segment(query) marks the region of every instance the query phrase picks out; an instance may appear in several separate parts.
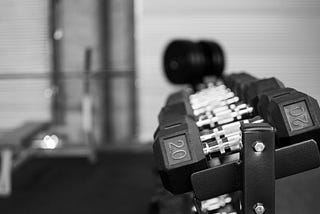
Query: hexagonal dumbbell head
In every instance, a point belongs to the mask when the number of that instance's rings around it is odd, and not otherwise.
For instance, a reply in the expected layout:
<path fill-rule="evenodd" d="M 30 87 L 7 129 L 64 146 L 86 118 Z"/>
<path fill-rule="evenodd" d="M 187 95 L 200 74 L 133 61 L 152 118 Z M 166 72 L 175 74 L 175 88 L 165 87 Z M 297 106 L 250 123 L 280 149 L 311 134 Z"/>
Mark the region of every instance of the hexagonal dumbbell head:
<path fill-rule="evenodd" d="M 164 187 L 171 192 L 175 194 L 184 193 L 192 190 L 190 179 L 190 177 L 193 173 L 207 168 L 207 162 L 200 139 L 200 134 L 194 121 L 188 117 L 184 117 L 183 119 L 170 123 L 160 125 L 154 137 L 155 141 L 153 145 L 153 150 L 158 168 Z"/>
<path fill-rule="evenodd" d="M 178 103 L 189 103 L 189 96 L 191 95 L 191 91 L 189 90 L 183 90 L 170 94 L 166 101 L 166 105 L 172 105 Z"/>
<path fill-rule="evenodd" d="M 236 93 L 239 98 L 242 99 L 244 98 L 245 91 L 247 84 L 257 80 L 256 78 L 252 76 L 247 73 L 243 72 L 239 73 L 235 73 L 228 76 L 224 78 L 224 81 L 227 86 L 235 93 Z"/>
<path fill-rule="evenodd" d="M 162 108 L 158 116 L 158 120 L 160 124 L 161 123 L 173 122 L 185 116 L 189 116 L 189 117 L 194 119 L 193 110 L 190 104 L 191 103 L 183 102 L 182 103 L 178 103 L 170 105 L 167 105 Z"/>
<path fill-rule="evenodd" d="M 237 77 L 238 75 L 239 77 L 239 73 L 233 73 L 229 75 L 223 77 L 224 83 L 226 86 L 232 90 L 234 85 L 235 80 Z"/>
<path fill-rule="evenodd" d="M 280 96 L 272 97 L 267 108 L 267 115 L 265 119 L 273 126 L 277 129 L 277 136 L 279 139 L 278 146 L 284 146 L 303 141 L 312 139 L 319 142 L 320 138 L 320 109 L 317 101 L 313 98 L 301 92 L 296 91 Z"/>
<path fill-rule="evenodd" d="M 190 93 L 187 91 L 183 90 L 171 94 L 168 98 L 166 102 L 166 104 L 161 110 L 158 116 L 158 119 L 159 123 L 164 124 L 173 121 L 178 120 L 182 117 L 186 116 L 186 115 L 192 118 L 194 118 L 193 111 L 192 107 L 189 101 L 189 97 Z"/>
<path fill-rule="evenodd" d="M 258 80 L 254 77 L 246 73 L 240 73 L 236 78 L 234 82 L 233 90 L 241 100 L 244 100 L 245 98 L 245 94 L 248 86 L 253 82 L 257 81 Z"/>
<path fill-rule="evenodd" d="M 270 102 L 273 98 L 296 92 L 296 90 L 291 88 L 281 88 L 281 89 L 264 92 L 259 94 L 257 99 L 256 110 L 259 115 L 266 120 L 268 112 L 268 107 Z"/>
<path fill-rule="evenodd" d="M 284 88 L 284 84 L 279 80 L 273 77 L 272 78 L 268 78 L 255 81 L 251 82 L 248 86 L 245 92 L 244 100 L 249 104 L 255 108 L 257 107 L 258 99 L 258 95 L 269 91 L 277 90 L 281 88 Z"/>

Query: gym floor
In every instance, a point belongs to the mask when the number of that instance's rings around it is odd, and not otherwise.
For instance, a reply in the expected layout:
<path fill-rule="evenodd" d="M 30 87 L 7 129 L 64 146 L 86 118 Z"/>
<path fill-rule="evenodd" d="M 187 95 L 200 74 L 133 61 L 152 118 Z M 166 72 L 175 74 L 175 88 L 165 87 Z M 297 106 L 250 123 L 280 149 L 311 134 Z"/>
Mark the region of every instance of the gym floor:
<path fill-rule="evenodd" d="M 90 213 L 94 214 L 111 213 L 115 214 L 132 213 L 147 214 L 151 197 L 154 192 L 157 180 L 154 170 L 153 158 L 150 147 L 142 149 L 120 149 L 104 151 L 98 154 L 98 162 L 94 164 L 90 163 L 87 159 L 74 159 L 70 158 L 48 159 L 39 158 L 30 160 L 21 168 L 14 173 L 13 184 L 13 192 L 12 196 L 6 199 L 0 199 L 1 214 L 35 214 L 39 213 L 56 214 L 56 213 L 65 214 L 75 213 L 80 214 L 86 214 Z M 318 204 L 320 193 L 320 168 L 304 173 L 276 181 L 276 209 L 277 213 L 286 214 L 320 213 L 320 207 Z"/>

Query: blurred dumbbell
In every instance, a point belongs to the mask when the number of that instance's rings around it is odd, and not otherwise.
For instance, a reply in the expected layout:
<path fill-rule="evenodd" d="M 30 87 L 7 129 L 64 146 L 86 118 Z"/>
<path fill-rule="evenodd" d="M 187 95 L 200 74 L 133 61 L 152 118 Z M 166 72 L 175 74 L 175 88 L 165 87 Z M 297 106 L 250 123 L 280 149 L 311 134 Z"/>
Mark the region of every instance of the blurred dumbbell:
<path fill-rule="evenodd" d="M 163 107 L 159 115 L 159 124 L 165 125 L 169 123 L 173 123 L 187 116 L 195 121 L 197 126 L 200 131 L 205 129 L 209 133 L 219 134 L 225 136 L 231 134 L 236 129 L 231 127 L 237 126 L 236 127 L 238 133 L 240 130 L 240 125 L 239 121 L 243 119 L 251 117 L 252 108 L 247 106 L 246 104 L 232 105 L 227 106 L 223 107 L 219 107 L 214 109 L 207 115 L 202 115 L 196 118 L 192 113 L 192 110 L 188 111 L 185 109 L 185 105 L 181 103 L 177 103 L 172 105 Z M 255 117 L 249 121 L 260 121 L 260 119 L 262 123 L 261 117 Z"/>
<path fill-rule="evenodd" d="M 255 108 L 257 108 L 258 98 L 259 100 L 259 95 L 267 92 L 277 90 L 283 88 L 284 88 L 284 84 L 280 81 L 277 79 L 273 77 L 272 78 L 258 79 L 246 73 L 239 73 L 237 74 L 233 74 L 225 78 L 226 80 L 226 84 L 239 96 L 241 100 Z"/>
<path fill-rule="evenodd" d="M 270 91 L 274 91 L 279 89 L 284 88 L 284 84 L 279 80 L 273 77 L 271 78 L 262 79 L 255 81 L 254 81 L 248 84 L 244 92 L 242 92 L 244 95 L 244 101 L 249 104 L 255 108 L 257 107 L 257 103 L 259 102 L 259 95 Z"/>
<path fill-rule="evenodd" d="M 171 94 L 168 98 L 166 102 L 167 106 L 178 103 L 185 103 L 193 105 L 193 108 L 199 108 L 204 107 L 210 103 L 211 101 L 215 101 L 219 99 L 220 100 L 226 99 L 229 98 L 234 98 L 234 102 L 229 101 L 228 100 L 229 104 L 239 101 L 239 98 L 235 97 L 233 92 L 231 92 L 229 88 L 228 90 L 225 85 L 221 84 L 217 85 L 208 83 L 206 88 L 202 90 L 192 94 L 192 90 L 184 90 Z"/>
<path fill-rule="evenodd" d="M 226 110 L 219 112 L 215 114 L 209 114 L 211 115 L 201 117 L 196 123 L 199 128 L 204 128 L 206 127 L 211 128 L 216 127 L 216 126 L 225 124 L 230 123 L 237 120 L 245 119 L 249 118 L 253 116 L 253 108 L 249 106 L 246 104 L 240 104 L 234 108 L 230 108 Z"/>
<path fill-rule="evenodd" d="M 186 110 L 193 109 L 193 112 L 186 111 L 188 112 L 183 111 L 182 114 L 194 115 L 197 116 L 210 110 L 214 108 L 232 104 L 238 102 L 239 98 L 235 96 L 233 92 L 232 92 L 224 85 L 211 85 L 206 88 L 198 92 L 192 94 L 188 91 L 183 90 L 172 94 L 167 98 L 166 106 L 169 106 L 181 103 L 186 106 L 185 108 Z"/>
<path fill-rule="evenodd" d="M 183 115 L 187 115 L 195 119 L 196 120 L 200 118 L 204 115 L 208 115 L 209 114 L 213 116 L 214 115 L 221 112 L 226 111 L 235 111 L 242 108 L 247 107 L 247 105 L 242 103 L 237 103 L 238 99 L 237 97 L 233 97 L 225 100 L 221 99 L 211 99 L 206 106 L 200 108 L 194 109 L 194 108 L 187 99 L 182 102 L 176 103 L 171 105 L 167 105 L 162 108 L 158 117 L 159 121 L 162 121 L 163 116 L 166 112 L 167 113 L 171 112 Z"/>
<path fill-rule="evenodd" d="M 212 41 L 204 41 L 194 42 L 186 40 L 174 40 L 167 46 L 164 55 L 164 59 L 163 61 L 165 74 L 169 81 L 175 84 L 190 84 L 195 85 L 203 81 L 203 77 L 211 75 L 216 76 L 221 76 L 224 68 L 224 54 L 222 48 L 216 43 Z"/>
<path fill-rule="evenodd" d="M 210 104 L 214 104 L 211 102 L 215 102 L 230 98 L 234 98 L 233 99 L 227 101 L 228 105 L 239 101 L 239 98 L 235 97 L 234 97 L 234 93 L 226 90 L 216 90 L 218 88 L 212 88 L 211 86 L 210 90 L 208 89 L 204 90 L 203 92 L 198 94 L 199 93 L 192 94 L 188 91 L 184 90 L 171 94 L 168 98 L 166 102 L 166 106 L 168 106 L 173 105 L 178 103 L 182 103 L 185 105 L 189 105 L 193 108 L 199 108 L 197 109 L 203 108 Z M 212 92 L 214 93 L 210 93 L 210 91 Z"/>
<path fill-rule="evenodd" d="M 189 107 L 189 111 L 184 107 L 187 106 L 183 103 L 177 103 L 175 104 L 166 106 L 161 109 L 159 116 L 159 121 L 160 125 L 165 125 L 173 123 L 176 121 L 178 121 L 187 116 L 191 118 L 196 121 L 196 124 L 199 130 L 205 130 L 207 135 L 211 141 L 234 134 L 240 134 L 240 120 L 251 115 L 252 109 L 245 104 L 231 105 L 223 107 L 219 107 L 214 109 L 207 115 L 202 115 L 197 118 L 192 114 L 193 110 Z M 260 117 L 256 117 L 250 120 L 242 120 L 242 122 L 263 122 Z M 209 139 L 204 138 L 200 138 L 204 141 L 206 141 Z"/>
<path fill-rule="evenodd" d="M 233 75 L 229 80 L 228 84 L 230 84 L 233 89 L 237 91 L 238 96 L 240 96 L 248 103 L 256 107 L 256 110 L 263 118 L 277 129 L 278 142 L 277 143 L 278 146 L 283 146 L 311 139 L 319 139 L 320 133 L 320 112 L 318 103 L 315 99 L 305 94 L 289 88 L 284 88 L 284 84 L 275 78 L 270 78 L 258 80 L 244 73 Z M 201 127 L 201 121 L 196 124 Z M 220 117 L 220 121 L 224 120 Z"/>
<path fill-rule="evenodd" d="M 207 106 L 211 103 L 218 100 L 226 100 L 235 97 L 235 94 L 229 89 L 225 87 L 227 86 L 221 85 L 219 86 L 213 87 L 212 85 L 211 87 L 201 90 L 202 91 L 196 93 L 189 96 L 189 99 L 190 103 L 194 109 L 197 109 L 202 108 Z"/>
<path fill-rule="evenodd" d="M 241 92 L 244 92 L 247 85 L 252 82 L 257 80 L 256 78 L 247 73 L 243 72 L 240 73 L 232 74 L 225 78 L 225 82 L 228 87 L 242 100 L 244 100 L 244 93 Z"/>
<path fill-rule="evenodd" d="M 251 120 L 238 121 L 215 130 L 210 133 L 201 135 L 195 121 L 186 116 L 184 116 L 177 120 L 160 124 L 154 136 L 155 141 L 153 145 L 153 151 L 155 156 L 162 181 L 167 190 L 175 194 L 191 191 L 190 177 L 192 173 L 208 168 L 207 158 L 210 158 L 233 153 L 235 152 L 239 152 L 242 147 L 241 140 L 241 135 L 238 131 L 240 128 L 240 123 L 247 123 L 260 122 L 258 118 Z"/>
<path fill-rule="evenodd" d="M 166 101 L 166 105 L 172 105 L 178 103 L 188 102 L 189 104 L 189 97 L 192 93 L 191 91 L 183 90 L 170 94 Z"/>
<path fill-rule="evenodd" d="M 158 117 L 159 122 L 162 123 L 165 121 L 173 121 L 177 119 L 177 117 L 186 115 L 192 118 L 197 121 L 198 128 L 201 128 L 207 126 L 212 128 L 218 125 L 229 123 L 233 121 L 238 120 L 249 117 L 253 111 L 253 108 L 245 104 L 231 104 L 239 99 L 234 100 L 230 99 L 224 100 L 220 100 L 218 99 L 214 101 L 212 99 L 210 105 L 203 109 L 203 111 L 199 112 L 199 109 L 194 110 L 189 102 L 186 99 L 182 102 L 166 106 L 162 108 Z"/>
<path fill-rule="evenodd" d="M 267 118 L 268 113 L 268 109 L 267 107 L 272 99 L 276 97 L 285 95 L 286 94 L 295 93 L 296 91 L 295 89 L 291 88 L 281 88 L 281 89 L 269 91 L 262 93 L 258 95 L 258 102 L 256 106 L 258 114 L 264 118 Z"/>

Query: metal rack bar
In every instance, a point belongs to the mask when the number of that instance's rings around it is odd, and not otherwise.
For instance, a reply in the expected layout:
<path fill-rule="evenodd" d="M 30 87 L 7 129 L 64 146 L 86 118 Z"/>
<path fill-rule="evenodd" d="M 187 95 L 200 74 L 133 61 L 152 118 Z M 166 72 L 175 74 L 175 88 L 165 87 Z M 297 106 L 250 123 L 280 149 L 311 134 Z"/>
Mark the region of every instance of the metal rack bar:
<path fill-rule="evenodd" d="M 192 174 L 191 179 L 192 184 L 195 195 L 200 200 L 206 200 L 223 194 L 237 191 L 242 189 L 242 163 L 239 161 L 233 161 Z M 278 179 L 296 174 L 319 167 L 320 165 L 320 157 L 318 145 L 314 140 L 309 140 L 285 147 L 276 149 L 275 152 L 275 178 Z M 212 188 L 207 188 L 209 186 Z"/>
<path fill-rule="evenodd" d="M 241 202 L 242 206 L 242 214 L 248 214 L 253 213 L 258 214 L 262 214 L 267 210 L 269 214 L 275 214 L 275 154 L 274 150 L 275 146 L 275 130 L 268 124 L 262 123 L 260 124 L 244 124 L 241 126 L 242 132 L 243 149 L 240 153 L 240 158 L 242 162 L 242 191 L 243 193 Z"/>

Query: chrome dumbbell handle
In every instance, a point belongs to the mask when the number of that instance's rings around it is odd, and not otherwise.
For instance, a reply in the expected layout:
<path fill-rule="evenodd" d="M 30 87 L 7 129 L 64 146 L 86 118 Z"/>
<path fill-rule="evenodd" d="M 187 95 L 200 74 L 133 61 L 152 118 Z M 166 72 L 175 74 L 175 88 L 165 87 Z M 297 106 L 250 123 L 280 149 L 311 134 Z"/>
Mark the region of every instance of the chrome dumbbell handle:
<path fill-rule="evenodd" d="M 249 106 L 245 107 L 247 108 L 242 109 L 238 110 L 240 109 L 225 111 L 220 113 L 211 118 L 207 118 L 207 119 L 197 121 L 196 124 L 199 127 L 201 127 L 209 125 L 213 128 L 217 125 L 221 125 L 225 124 L 238 120 L 242 119 L 244 115 L 250 114 L 253 112 L 253 108 Z"/>
<path fill-rule="evenodd" d="M 211 130 L 210 129 L 210 133 L 200 136 L 201 141 L 203 142 L 214 139 L 219 138 L 220 138 L 223 136 L 227 136 L 231 135 L 235 133 L 239 133 L 240 131 L 241 122 L 242 123 L 262 123 L 263 121 L 263 119 L 259 116 L 257 116 L 251 119 L 247 119 L 230 123 L 225 125 L 220 126 Z"/>

